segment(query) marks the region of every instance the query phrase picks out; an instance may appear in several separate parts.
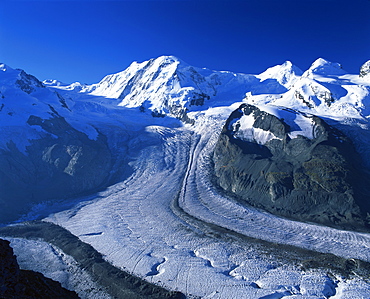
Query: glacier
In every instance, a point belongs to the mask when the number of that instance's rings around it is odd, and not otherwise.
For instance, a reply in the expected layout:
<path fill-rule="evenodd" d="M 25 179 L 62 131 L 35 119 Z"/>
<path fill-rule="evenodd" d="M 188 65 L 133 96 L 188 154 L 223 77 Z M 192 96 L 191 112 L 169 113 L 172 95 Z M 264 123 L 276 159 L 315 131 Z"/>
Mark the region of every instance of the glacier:
<path fill-rule="evenodd" d="M 110 161 L 99 158 L 102 164 L 109 165 L 106 176 L 82 195 L 77 191 L 70 196 L 35 201 L 20 213 L 10 213 L 7 228 L 20 222 L 38 219 L 60 225 L 84 242 L 91 245 L 116 267 L 170 290 L 179 291 L 189 298 L 366 298 L 370 296 L 369 270 L 370 252 L 370 233 L 357 232 L 286 219 L 243 204 L 221 191 L 213 182 L 212 154 L 227 118 L 242 104 L 254 105 L 295 125 L 291 138 L 301 135 L 312 139 L 312 123 L 303 115 L 317 115 L 342 131 L 352 139 L 359 154 L 365 158 L 369 153 L 370 137 L 368 133 L 370 82 L 367 75 L 349 74 L 338 65 L 319 58 L 304 72 L 290 62 L 269 69 L 259 75 L 236 74 L 193 67 L 172 56 L 164 56 L 141 63 L 134 62 L 123 72 L 106 76 L 98 84 L 86 85 L 75 83 L 69 85 L 53 80 L 41 82 L 5 65 L 0 66 L 0 106 L 0 147 L 3 153 L 17 150 L 17 157 L 27 157 L 34 140 L 66 138 L 57 135 L 43 125 L 58 117 L 64 119 L 70 131 L 78 135 L 78 142 L 93 144 L 105 138 L 97 154 L 111 155 Z M 65 276 L 66 268 L 76 266 L 72 257 L 61 258 L 61 253 L 39 240 L 16 238 L 3 235 L 11 241 L 17 255 L 21 257 L 20 265 L 28 269 L 35 269 L 62 281 L 66 286 L 78 291 L 81 297 L 90 298 L 110 295 L 101 293 L 97 287 L 89 296 L 88 286 L 78 284 L 89 275 L 73 269 L 75 277 Z M 33 253 L 24 250 L 25 245 L 36 248 L 53 262 L 54 270 L 42 268 L 31 258 Z M 80 156 L 74 152 L 62 172 L 78 178 Z M 253 140 L 261 144 L 274 137 L 271 132 L 253 132 Z M 242 138 L 251 138 L 251 124 L 246 119 L 240 122 Z M 299 112 L 298 117 L 292 118 L 286 109 Z M 29 123 L 30 116 L 37 116 L 40 122 Z M 86 283 L 89 287 L 95 282 L 90 277 Z M 369 162 L 364 159 L 364 168 L 370 168 Z"/>

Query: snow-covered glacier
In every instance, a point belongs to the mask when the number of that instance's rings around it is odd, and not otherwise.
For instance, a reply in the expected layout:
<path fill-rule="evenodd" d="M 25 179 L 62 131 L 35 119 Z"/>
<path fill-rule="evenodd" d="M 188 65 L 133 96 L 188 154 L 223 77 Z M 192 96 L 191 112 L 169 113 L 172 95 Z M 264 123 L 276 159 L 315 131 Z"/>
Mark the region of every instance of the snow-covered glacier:
<path fill-rule="evenodd" d="M 220 144 L 220 137 L 228 120 L 233 139 L 251 143 L 257 149 L 269 143 L 289 139 L 313 140 L 318 133 L 314 116 L 318 117 L 350 139 L 356 152 L 362 160 L 361 171 L 368 176 L 370 164 L 366 159 L 370 150 L 369 117 L 370 84 L 365 63 L 359 74 L 349 74 L 338 64 L 319 59 L 305 72 L 289 62 L 273 67 L 258 75 L 237 74 L 193 67 L 172 56 L 163 56 L 140 63 L 135 62 L 123 72 L 106 76 L 98 84 L 84 85 L 79 83 L 65 84 L 55 80 L 47 80 L 42 83 L 32 76 L 2 64 L 0 68 L 0 147 L 2 168 L 0 172 L 2 213 L 0 236 L 11 241 L 21 267 L 38 270 L 74 289 L 84 298 L 112 297 L 108 290 L 102 290 L 92 274 L 77 268 L 79 264 L 54 244 L 32 239 L 32 235 L 17 236 L 9 232 L 16 227 L 32 227 L 32 219 L 55 224 L 66 229 L 81 241 L 90 245 L 114 266 L 154 284 L 183 294 L 189 298 L 370 298 L 370 233 L 363 221 L 363 229 L 356 231 L 289 219 L 269 213 L 258 206 L 252 206 L 235 195 L 236 189 L 225 190 L 216 180 L 214 151 Z M 245 105 L 264 111 L 258 119 L 254 113 L 230 120 L 230 116 Z M 291 127 L 284 136 L 278 135 L 275 123 L 265 126 L 274 117 Z M 35 248 L 52 263 L 53 268 L 41 267 L 30 248 Z M 240 158 L 236 151 L 228 158 L 231 162 Z M 17 196 L 22 199 L 15 203 L 5 201 Z M 225 165 L 220 164 L 217 171 L 222 172 Z"/>

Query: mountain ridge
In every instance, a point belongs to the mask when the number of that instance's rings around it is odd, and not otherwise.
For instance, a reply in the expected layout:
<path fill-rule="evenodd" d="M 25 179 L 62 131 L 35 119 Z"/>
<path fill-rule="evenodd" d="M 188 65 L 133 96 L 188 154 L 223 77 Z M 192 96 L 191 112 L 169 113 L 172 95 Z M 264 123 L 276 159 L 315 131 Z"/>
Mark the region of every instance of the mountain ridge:
<path fill-rule="evenodd" d="M 366 63 L 360 75 L 348 75 L 337 64 L 318 58 L 307 71 L 303 71 L 288 61 L 280 65 L 270 68 L 258 75 L 253 75 L 212 70 L 194 67 L 173 56 L 162 56 L 141 63 L 133 62 L 125 71 L 105 76 L 98 84 L 86 85 L 76 82 L 68 85 L 55 80 L 47 80 L 43 82 L 21 70 L 15 70 L 3 63 L 0 67 L 0 149 L 3 181 L 14 187 L 10 193 L 4 189 L 3 202 L 10 203 L 4 196 L 20 196 L 18 184 L 23 181 L 24 200 L 38 198 L 43 200 L 59 198 L 63 192 L 45 193 L 49 196 L 40 196 L 44 185 L 35 188 L 27 185 L 30 173 L 43 184 L 54 177 L 64 178 L 60 184 L 66 186 L 53 189 L 61 190 L 70 185 L 69 197 L 107 186 L 129 171 L 129 150 L 126 144 L 134 131 L 145 130 L 146 123 L 161 124 L 178 127 L 201 121 L 200 116 L 217 107 L 225 119 L 231 106 L 240 103 L 268 107 L 276 111 L 288 109 L 329 119 L 333 125 L 341 126 L 354 142 L 357 149 L 363 157 L 369 153 L 368 120 L 370 112 L 370 83 L 367 84 Z M 88 163 L 94 166 L 95 171 L 88 171 L 90 179 L 84 178 Z M 17 166 L 21 162 L 27 168 L 23 170 Z M 11 167 L 18 170 L 11 176 Z"/>
<path fill-rule="evenodd" d="M 314 111 L 317 115 L 325 111 L 325 105 L 318 107 L 324 100 L 327 106 L 341 98 L 346 93 L 350 95 L 342 101 L 349 105 L 341 105 L 335 113 L 341 116 L 346 114 L 352 117 L 362 117 L 356 114 L 361 110 L 361 100 L 356 102 L 352 100 L 354 92 L 361 92 L 363 98 L 369 93 L 368 89 L 359 87 L 354 91 L 345 82 L 354 81 L 355 85 L 367 84 L 366 80 L 361 79 L 365 76 L 350 75 L 345 72 L 338 63 L 333 63 L 321 58 L 314 61 L 309 69 L 303 72 L 289 61 L 270 68 L 258 75 L 252 75 L 222 71 L 214 71 L 204 68 L 195 68 L 173 56 L 162 56 L 160 57 L 139 63 L 134 61 L 125 71 L 105 76 L 99 83 L 88 85 L 82 85 L 77 82 L 63 88 L 72 90 L 77 88 L 81 92 L 116 99 L 118 105 L 131 108 L 138 107 L 149 110 L 157 115 L 170 115 L 181 118 L 184 113 L 191 111 L 198 111 L 211 106 L 224 105 L 243 100 L 246 94 L 257 95 L 275 94 L 282 95 L 283 100 L 276 101 L 276 105 L 289 105 L 293 108 L 302 109 L 306 106 L 310 109 L 319 107 L 321 111 Z M 294 98 L 300 99 L 299 106 L 294 107 Z M 324 80 L 322 79 L 326 72 L 328 76 Z M 295 89 L 294 94 L 291 90 Z"/>

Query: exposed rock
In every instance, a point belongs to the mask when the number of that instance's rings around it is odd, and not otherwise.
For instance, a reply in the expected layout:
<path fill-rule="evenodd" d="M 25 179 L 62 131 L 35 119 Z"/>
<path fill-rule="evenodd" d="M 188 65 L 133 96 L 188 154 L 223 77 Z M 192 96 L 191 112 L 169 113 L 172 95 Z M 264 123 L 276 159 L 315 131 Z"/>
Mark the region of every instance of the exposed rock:
<path fill-rule="evenodd" d="M 25 153 L 20 152 L 14 143 L 8 143 L 8 150 L 0 149 L 0 203 L 1 207 L 0 218 L 2 222 L 15 220 L 14 215 L 24 212 L 32 205 L 47 200 L 58 199 L 80 195 L 86 192 L 91 192 L 107 184 L 110 174 L 112 162 L 112 157 L 104 135 L 99 135 L 96 141 L 89 139 L 86 134 L 78 131 L 68 124 L 64 118 L 54 113 L 53 118 L 45 119 L 31 115 L 27 123 L 32 126 L 38 126 L 47 132 L 43 138 L 32 140 Z"/>
<path fill-rule="evenodd" d="M 360 70 L 360 77 L 364 77 L 370 74 L 370 60 L 369 60 L 363 64 Z"/>
<path fill-rule="evenodd" d="M 200 93 L 194 92 L 192 98 L 190 102 L 190 106 L 196 105 L 194 106 L 200 106 L 204 105 L 205 100 L 209 100 L 210 98 L 210 96 L 204 93 Z"/>
<path fill-rule="evenodd" d="M 35 87 L 41 88 L 45 87 L 44 86 L 37 78 L 32 75 L 28 74 L 22 70 L 21 70 L 18 77 L 20 78 L 15 82 L 18 87 L 23 91 L 29 94 L 35 91 Z"/>
<path fill-rule="evenodd" d="M 41 298 L 45 299 L 49 298 L 52 299 L 59 298 L 72 299 L 79 298 L 75 292 L 64 289 L 60 284 L 60 283 L 47 278 L 40 273 L 28 270 L 21 270 L 13 253 L 13 249 L 9 246 L 10 242 L 5 240 L 0 239 L 0 298 L 9 299 L 18 299 L 16 298 L 29 299 Z"/>
<path fill-rule="evenodd" d="M 360 159 L 351 142 L 343 133 L 327 124 L 324 120 L 315 116 L 309 116 L 313 125 L 313 139 L 298 135 L 296 138 L 290 138 L 289 134 L 292 130 L 285 121 L 254 106 L 243 104 L 240 108 L 232 113 L 226 123 L 215 148 L 213 157 L 217 183 L 225 190 L 234 194 L 244 202 L 263 209 L 275 214 L 299 220 L 310 221 L 341 228 L 364 230 L 367 224 L 366 215 L 370 210 L 370 192 L 366 189 L 370 182 L 369 177 L 359 170 Z M 263 144 L 238 138 L 238 127 L 231 125 L 243 115 L 254 116 L 253 128 L 261 129 L 275 137 Z"/>

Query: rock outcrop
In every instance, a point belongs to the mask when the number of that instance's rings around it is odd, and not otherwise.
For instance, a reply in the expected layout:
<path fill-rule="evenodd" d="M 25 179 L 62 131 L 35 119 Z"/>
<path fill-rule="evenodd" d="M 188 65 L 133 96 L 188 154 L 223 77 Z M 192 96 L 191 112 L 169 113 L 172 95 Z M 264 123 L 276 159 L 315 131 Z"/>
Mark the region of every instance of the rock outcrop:
<path fill-rule="evenodd" d="M 291 136 L 293 129 L 287 122 L 252 105 L 243 104 L 240 108 L 232 113 L 225 125 L 215 148 L 213 157 L 215 168 L 216 181 L 223 189 L 235 195 L 244 202 L 256 207 L 264 209 L 272 213 L 293 219 L 313 222 L 348 229 L 366 230 L 368 223 L 367 214 L 370 210 L 370 192 L 366 189 L 370 181 L 367 175 L 360 170 L 360 160 L 350 140 L 338 130 L 330 126 L 321 118 L 314 116 L 304 116 L 312 125 L 312 134 L 309 138 L 302 135 Z M 255 140 L 245 133 L 249 138 L 244 138 L 238 121 L 243 116 L 248 117 L 253 130 L 264 136 L 264 141 Z"/>
<path fill-rule="evenodd" d="M 17 81 L 15 83 L 21 90 L 29 94 L 36 90 L 36 88 L 44 88 L 44 85 L 35 77 L 29 74 L 28 74 L 22 70 L 21 69 L 18 77 L 19 77 Z"/>
<path fill-rule="evenodd" d="M 71 299 L 75 299 L 79 298 L 76 293 L 63 288 L 60 283 L 47 278 L 40 273 L 28 270 L 21 270 L 13 253 L 13 249 L 9 246 L 10 242 L 5 240 L 0 239 L 0 298 L 9 299 L 16 299 L 20 298 L 25 299 L 33 299 L 37 298 L 50 299 L 60 298 Z"/>
<path fill-rule="evenodd" d="M 369 60 L 363 64 L 360 69 L 360 77 L 362 77 L 369 76 L 370 72 L 370 60 Z"/>
<path fill-rule="evenodd" d="M 25 212 L 30 206 L 43 201 L 72 197 L 96 190 L 108 182 L 112 165 L 112 157 L 105 138 L 102 134 L 95 140 L 88 139 L 87 135 L 75 129 L 62 117 L 55 111 L 52 118 L 46 119 L 31 115 L 28 120 L 28 125 L 37 127 L 50 134 L 44 134 L 43 138 L 31 140 L 24 154 L 15 145 L 9 142 L 7 150 L 0 148 L 0 202 L 1 206 L 0 215 L 1 222 L 13 221 L 15 215 Z"/>

